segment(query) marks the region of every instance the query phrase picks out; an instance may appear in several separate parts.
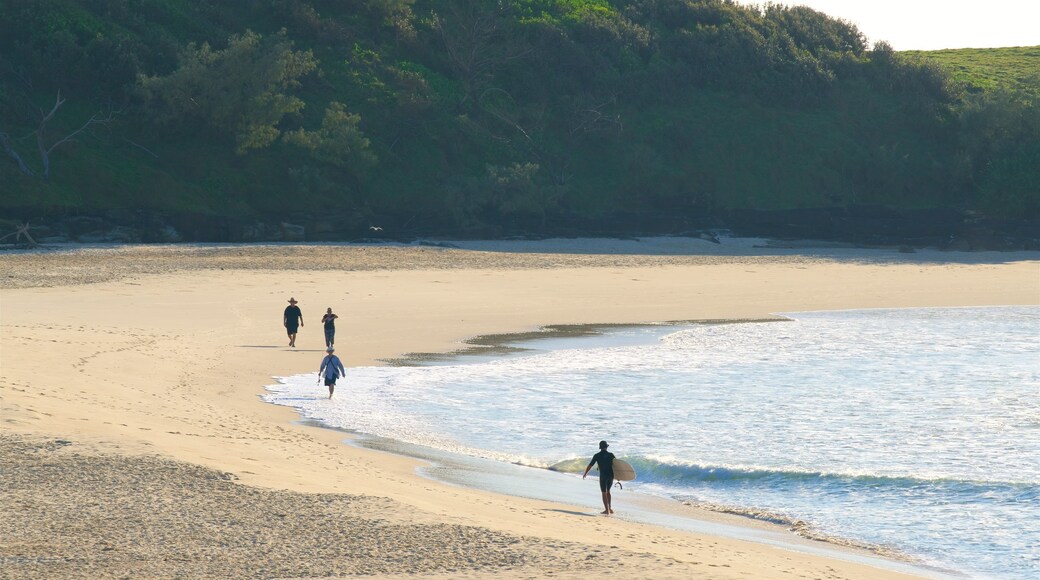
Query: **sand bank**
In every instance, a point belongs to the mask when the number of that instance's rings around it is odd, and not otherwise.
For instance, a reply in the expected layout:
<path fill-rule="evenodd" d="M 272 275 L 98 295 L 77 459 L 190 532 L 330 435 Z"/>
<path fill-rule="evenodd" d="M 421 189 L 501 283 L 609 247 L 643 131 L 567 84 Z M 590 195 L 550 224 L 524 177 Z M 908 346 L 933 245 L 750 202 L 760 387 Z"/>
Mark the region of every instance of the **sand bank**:
<path fill-rule="evenodd" d="M 493 244 L 473 250 L 438 247 L 273 246 L 199 246 L 88 248 L 0 254 L 0 378 L 4 473 L 13 490 L 0 500 L 6 523 L 0 535 L 0 576 L 264 576 L 376 574 L 575 576 L 598 572 L 605 560 L 637 577 L 780 577 L 875 578 L 899 575 L 856 561 L 802 553 L 768 545 L 590 516 L 585 508 L 513 498 L 438 484 L 415 476 L 415 460 L 342 445 L 337 433 L 295 424 L 293 412 L 261 403 L 257 397 L 272 376 L 314 371 L 322 354 L 321 312 L 330 305 L 341 316 L 336 343 L 348 366 L 376 364 L 405 354 L 454 351 L 466 337 L 533 330 L 548 324 L 638 323 L 681 320 L 764 318 L 771 312 L 872 307 L 1040 304 L 1040 255 L 760 248 L 751 242 L 712 244 L 694 239 Z M 295 350 L 287 348 L 280 315 L 290 295 L 298 298 L 306 320 Z"/>

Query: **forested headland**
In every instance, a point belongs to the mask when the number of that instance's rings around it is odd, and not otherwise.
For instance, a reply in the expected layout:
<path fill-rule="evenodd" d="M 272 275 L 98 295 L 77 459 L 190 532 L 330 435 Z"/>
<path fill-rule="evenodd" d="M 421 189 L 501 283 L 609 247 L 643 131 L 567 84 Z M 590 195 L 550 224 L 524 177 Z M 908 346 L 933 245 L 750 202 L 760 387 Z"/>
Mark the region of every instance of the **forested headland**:
<path fill-rule="evenodd" d="M 368 237 L 675 234 L 711 228 L 743 228 L 748 234 L 815 214 L 830 226 L 787 233 L 839 238 L 858 224 L 900 223 L 896 236 L 950 237 L 949 224 L 999 224 L 990 233 L 1035 239 L 1040 212 L 1040 48 L 899 53 L 882 41 L 869 46 L 856 26 L 805 7 L 749 6 L 713 0 L 0 0 L 0 236 L 23 222 L 38 223 L 37 237 L 139 241 L 212 240 L 350 240 Z M 933 229 L 922 216 L 947 216 Z"/>

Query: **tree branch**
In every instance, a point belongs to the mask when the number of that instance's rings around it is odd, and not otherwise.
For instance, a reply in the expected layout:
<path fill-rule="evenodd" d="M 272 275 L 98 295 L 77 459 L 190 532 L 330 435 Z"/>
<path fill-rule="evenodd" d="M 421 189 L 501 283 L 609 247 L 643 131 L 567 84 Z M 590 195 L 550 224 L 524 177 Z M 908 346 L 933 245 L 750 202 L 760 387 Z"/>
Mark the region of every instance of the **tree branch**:
<path fill-rule="evenodd" d="M 26 223 L 19 225 L 16 231 L 10 233 L 0 238 L 0 242 L 12 236 L 15 236 L 15 244 L 20 243 L 23 234 L 27 240 L 27 246 L 30 248 L 34 248 L 39 245 L 32 237 L 29 233 L 30 225 L 27 221 Z"/>
<path fill-rule="evenodd" d="M 35 175 L 11 144 L 10 139 L 7 133 L 0 133 L 0 144 L 8 155 L 14 159 L 23 173 L 30 176 Z"/>
<path fill-rule="evenodd" d="M 111 121 L 114 113 L 110 112 L 105 118 L 99 118 L 98 114 L 92 115 L 82 126 L 50 146 L 47 150 L 48 154 L 58 146 L 73 139 L 76 135 L 85 130 L 89 127 L 96 124 L 105 124 Z"/>
<path fill-rule="evenodd" d="M 45 133 L 47 124 L 57 113 L 66 100 L 61 97 L 59 90 L 54 105 L 50 111 L 45 114 L 41 108 L 41 119 L 35 132 L 38 150 L 43 168 L 42 174 L 45 179 L 49 177 L 50 167 L 50 153 L 57 147 L 71 140 L 77 135 L 93 125 L 109 123 L 113 118 L 115 113 L 111 108 L 106 117 L 100 117 L 100 113 L 93 114 L 82 126 L 48 146 L 45 143 Z"/>
<path fill-rule="evenodd" d="M 158 160 L 159 156 L 144 146 L 124 137 L 124 141 L 135 147 L 139 148 Z"/>
<path fill-rule="evenodd" d="M 57 112 L 60 107 L 65 103 L 65 100 L 61 98 L 60 89 L 57 94 L 56 101 L 53 107 L 49 113 L 44 114 L 42 109 L 40 110 L 41 116 L 41 120 L 39 126 L 42 128 L 46 123 L 50 121 Z"/>

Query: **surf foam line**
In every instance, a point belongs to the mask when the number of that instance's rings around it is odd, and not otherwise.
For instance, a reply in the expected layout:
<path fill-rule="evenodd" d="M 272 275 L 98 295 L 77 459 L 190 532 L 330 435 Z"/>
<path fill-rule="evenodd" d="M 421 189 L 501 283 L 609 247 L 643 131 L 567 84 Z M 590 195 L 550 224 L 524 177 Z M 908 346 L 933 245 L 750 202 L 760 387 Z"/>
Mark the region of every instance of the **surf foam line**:
<path fill-rule="evenodd" d="M 924 487 L 961 494 L 989 494 L 1011 499 L 1040 499 L 1040 482 L 1031 482 L 948 478 L 917 475 L 894 475 L 858 472 L 833 472 L 740 465 L 705 464 L 677 461 L 669 457 L 636 454 L 620 457 L 633 465 L 640 477 L 632 484 L 653 483 L 675 488 L 692 488 L 706 485 L 783 488 L 815 486 L 846 489 L 861 488 L 900 490 Z M 436 433 L 435 426 L 424 426 L 426 420 L 385 405 L 380 398 L 350 401 L 350 407 L 356 407 L 347 422 L 340 416 L 341 410 L 325 398 L 321 387 L 312 387 L 316 374 L 291 377 L 275 377 L 279 384 L 266 386 L 267 394 L 261 396 L 263 401 L 294 408 L 303 418 L 359 435 L 383 437 L 453 453 L 530 467 L 575 474 L 582 473 L 590 456 L 573 454 L 559 461 L 515 452 L 497 452 L 464 444 Z M 307 384 L 306 395 L 294 388 L 294 383 Z M 393 428 L 388 431 L 386 427 L 385 417 L 394 417 Z"/>
<path fill-rule="evenodd" d="M 980 493 L 1003 491 L 1028 495 L 1030 491 L 1040 494 L 1040 483 L 991 480 L 975 480 L 935 477 L 888 475 L 854 472 L 827 472 L 791 469 L 775 469 L 751 466 L 707 465 L 666 461 L 649 456 L 625 456 L 619 457 L 633 465 L 639 475 L 638 481 L 646 483 L 671 484 L 732 484 L 736 485 L 762 483 L 772 486 L 809 483 L 833 485 L 903 488 L 915 488 L 923 486 L 949 487 L 961 492 L 973 489 Z M 588 459 L 572 458 L 552 464 L 547 469 L 567 473 L 582 473 Z"/>
<path fill-rule="evenodd" d="M 264 386 L 267 393 L 260 397 L 263 401 L 281 406 L 287 406 L 297 411 L 302 419 L 323 427 L 335 429 L 362 437 L 383 438 L 455 454 L 530 467 L 545 468 L 550 464 L 521 454 L 496 452 L 462 444 L 449 437 L 438 435 L 435 429 L 424 425 L 425 420 L 396 409 L 382 407 L 379 399 L 362 402 L 352 401 L 353 406 L 362 405 L 358 412 L 350 414 L 353 422 L 345 422 L 340 415 L 340 410 L 323 394 L 324 387 L 307 388 L 308 394 L 301 395 L 294 389 L 297 384 L 313 385 L 312 379 L 318 379 L 317 373 L 287 377 L 274 377 L 278 384 Z M 393 416 L 395 428 L 390 432 L 384 432 L 385 424 L 378 419 Z M 406 428 L 407 424 L 418 425 L 415 429 Z M 341 396 L 349 396 L 349 390 Z"/>
<path fill-rule="evenodd" d="M 646 486 L 658 488 L 663 484 L 668 487 L 655 490 L 685 506 L 700 510 L 733 515 L 780 526 L 801 537 L 811 540 L 865 551 L 886 558 L 916 565 L 925 565 L 925 560 L 890 546 L 825 533 L 808 521 L 782 513 L 753 506 L 741 506 L 683 498 L 673 494 L 678 488 L 667 485 L 677 479 L 696 479 L 702 483 L 739 482 L 759 482 L 775 478 L 789 477 L 794 480 L 809 481 L 823 478 L 848 479 L 858 478 L 864 481 L 879 481 L 887 479 L 906 482 L 915 478 L 888 478 L 877 476 L 853 476 L 804 471 L 745 468 L 669 463 L 646 457 L 626 456 L 620 458 L 630 463 L 636 468 L 638 479 L 627 484 L 644 485 L 642 491 L 648 491 Z M 572 458 L 555 463 L 547 468 L 552 471 L 573 474 L 583 473 L 588 460 L 584 458 Z M 594 468 L 590 474 L 599 474 Z M 917 479 L 921 483 L 929 480 Z"/>

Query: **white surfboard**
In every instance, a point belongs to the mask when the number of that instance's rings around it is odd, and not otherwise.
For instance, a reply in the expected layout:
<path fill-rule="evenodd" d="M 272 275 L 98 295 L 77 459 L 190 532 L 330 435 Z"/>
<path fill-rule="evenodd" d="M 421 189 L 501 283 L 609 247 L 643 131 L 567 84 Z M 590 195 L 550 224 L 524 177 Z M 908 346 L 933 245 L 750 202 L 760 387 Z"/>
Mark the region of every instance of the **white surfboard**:
<path fill-rule="evenodd" d="M 628 463 L 622 460 L 615 458 L 612 463 L 613 471 L 615 480 L 622 481 L 630 481 L 636 479 L 636 473 L 633 467 Z"/>

